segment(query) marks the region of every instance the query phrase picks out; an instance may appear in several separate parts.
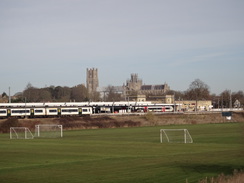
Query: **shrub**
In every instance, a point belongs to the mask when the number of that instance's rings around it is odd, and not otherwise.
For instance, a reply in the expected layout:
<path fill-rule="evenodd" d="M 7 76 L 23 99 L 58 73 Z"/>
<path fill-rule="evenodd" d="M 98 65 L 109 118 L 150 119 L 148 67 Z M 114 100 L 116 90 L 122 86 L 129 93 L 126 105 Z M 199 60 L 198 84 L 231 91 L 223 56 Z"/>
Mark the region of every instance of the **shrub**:
<path fill-rule="evenodd" d="M 155 116 L 154 115 L 152 112 L 148 112 L 144 115 L 146 120 L 149 121 L 153 121 Z"/>

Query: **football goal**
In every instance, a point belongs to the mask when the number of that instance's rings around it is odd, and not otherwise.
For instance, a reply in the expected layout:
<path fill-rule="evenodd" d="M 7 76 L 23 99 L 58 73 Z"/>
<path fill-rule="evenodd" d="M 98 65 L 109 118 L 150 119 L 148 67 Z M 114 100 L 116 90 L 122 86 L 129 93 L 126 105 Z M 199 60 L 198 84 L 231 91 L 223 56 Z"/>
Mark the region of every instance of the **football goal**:
<path fill-rule="evenodd" d="M 165 142 L 174 143 L 193 143 L 193 140 L 188 130 L 186 129 L 160 129 L 160 141 L 161 143 Z"/>
<path fill-rule="evenodd" d="M 10 139 L 33 139 L 34 137 L 30 130 L 28 129 L 30 128 L 24 127 L 10 127 Z"/>
<path fill-rule="evenodd" d="M 63 127 L 62 125 L 50 124 L 42 124 L 40 125 L 35 125 L 35 137 L 42 138 L 56 138 L 63 137 Z"/>

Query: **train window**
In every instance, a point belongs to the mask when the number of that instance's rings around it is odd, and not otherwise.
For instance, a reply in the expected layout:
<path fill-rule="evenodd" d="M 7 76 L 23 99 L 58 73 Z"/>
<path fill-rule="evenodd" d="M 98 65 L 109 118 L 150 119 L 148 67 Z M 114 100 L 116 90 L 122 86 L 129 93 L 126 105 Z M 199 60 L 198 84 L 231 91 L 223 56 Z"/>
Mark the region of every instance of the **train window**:
<path fill-rule="evenodd" d="M 62 109 L 62 112 L 78 112 L 78 109 Z"/>
<path fill-rule="evenodd" d="M 83 112 L 87 112 L 89 110 L 87 109 L 82 109 Z"/>
<path fill-rule="evenodd" d="M 35 113 L 43 113 L 43 110 L 35 110 Z"/>
<path fill-rule="evenodd" d="M 52 109 L 48 111 L 51 113 L 57 113 L 57 110 L 56 109 L 52 110 Z"/>
<path fill-rule="evenodd" d="M 5 110 L 0 110 L 1 115 L 2 114 L 6 114 L 8 112 Z"/>
<path fill-rule="evenodd" d="M 20 114 L 25 113 L 29 113 L 31 111 L 29 110 L 12 110 L 12 113 L 22 113 Z"/>

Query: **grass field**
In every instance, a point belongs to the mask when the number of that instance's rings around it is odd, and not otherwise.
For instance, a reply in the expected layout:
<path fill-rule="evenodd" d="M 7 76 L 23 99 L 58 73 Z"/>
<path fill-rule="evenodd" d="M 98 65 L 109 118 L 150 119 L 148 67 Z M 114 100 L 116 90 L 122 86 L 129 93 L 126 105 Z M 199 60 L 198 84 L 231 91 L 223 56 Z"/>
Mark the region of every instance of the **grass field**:
<path fill-rule="evenodd" d="M 97 129 L 70 131 L 64 131 L 64 137 L 57 139 L 9 140 L 9 134 L 0 134 L 0 181 L 3 183 L 21 182 L 30 183 L 45 183 L 50 182 L 54 183 L 69 182 L 73 183 L 78 182 L 84 182 L 129 183 L 144 182 L 142 183 L 160 182 L 185 183 L 187 178 L 187 182 L 196 182 L 200 179 L 207 177 L 215 176 L 221 173 L 227 174 L 231 174 L 234 169 L 244 169 L 244 157 L 243 124 L 239 123 L 224 123 L 220 124 L 186 125 L 179 125 L 148 127 L 122 128 L 108 129 Z M 159 143 L 159 130 L 162 128 L 187 128 L 192 136 L 194 144 L 187 144 Z"/>

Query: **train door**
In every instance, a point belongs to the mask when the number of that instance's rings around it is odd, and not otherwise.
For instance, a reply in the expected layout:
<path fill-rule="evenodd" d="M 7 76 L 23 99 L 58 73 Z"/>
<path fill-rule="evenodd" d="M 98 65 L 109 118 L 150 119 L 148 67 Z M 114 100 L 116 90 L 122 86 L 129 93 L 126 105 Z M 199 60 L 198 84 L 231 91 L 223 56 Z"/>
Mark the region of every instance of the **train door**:
<path fill-rule="evenodd" d="M 7 109 L 7 117 L 10 117 L 11 115 L 11 109 Z"/>
<path fill-rule="evenodd" d="M 82 108 L 79 108 L 78 112 L 79 110 L 79 116 L 83 115 L 82 114 Z"/>
<path fill-rule="evenodd" d="M 61 108 L 58 108 L 58 116 L 61 116 Z"/>
<path fill-rule="evenodd" d="M 31 108 L 30 112 L 30 116 L 33 117 L 34 117 L 34 108 Z"/>

